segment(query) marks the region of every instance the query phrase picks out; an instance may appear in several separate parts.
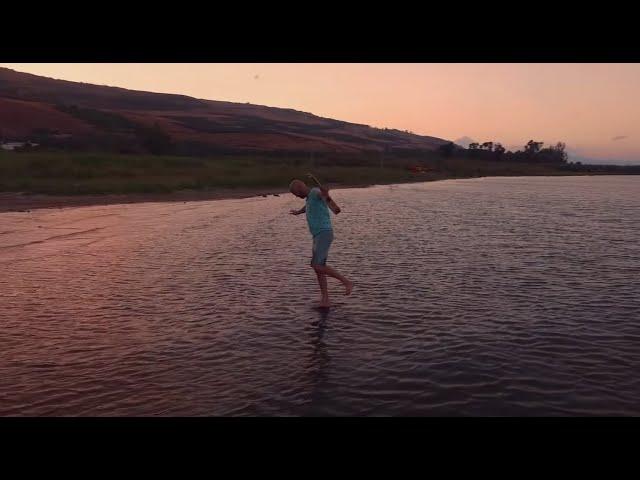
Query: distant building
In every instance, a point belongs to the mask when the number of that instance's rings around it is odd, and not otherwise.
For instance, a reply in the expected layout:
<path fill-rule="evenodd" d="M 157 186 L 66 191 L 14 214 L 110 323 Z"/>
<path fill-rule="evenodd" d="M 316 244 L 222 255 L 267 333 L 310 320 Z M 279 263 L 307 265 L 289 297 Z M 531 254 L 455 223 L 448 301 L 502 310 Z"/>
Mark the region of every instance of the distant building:
<path fill-rule="evenodd" d="M 7 142 L 0 144 L 0 147 L 4 150 L 14 150 L 21 147 L 25 145 L 25 142 Z"/>
<path fill-rule="evenodd" d="M 0 144 L 0 148 L 4 150 L 11 151 L 16 149 L 21 148 L 27 145 L 33 147 L 34 147 L 39 145 L 34 143 L 26 141 L 28 142 L 4 142 Z"/>

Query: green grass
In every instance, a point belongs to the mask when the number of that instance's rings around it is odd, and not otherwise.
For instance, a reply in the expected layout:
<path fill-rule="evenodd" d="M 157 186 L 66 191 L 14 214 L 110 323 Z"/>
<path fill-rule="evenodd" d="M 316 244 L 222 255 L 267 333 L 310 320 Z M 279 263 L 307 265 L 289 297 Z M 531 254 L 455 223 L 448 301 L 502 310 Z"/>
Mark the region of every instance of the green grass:
<path fill-rule="evenodd" d="M 321 181 L 334 184 L 360 185 L 393 183 L 444 178 L 455 178 L 491 175 L 544 175 L 560 173 L 556 168 L 541 165 L 514 164 L 463 159 L 443 159 L 435 156 L 407 159 L 386 159 L 382 169 L 378 157 L 359 158 L 353 166 L 344 161 L 318 160 L 312 162 L 307 158 L 294 157 L 277 159 L 255 156 L 221 156 L 210 158 L 138 155 L 26 152 L 0 152 L 0 191 L 16 191 L 57 195 L 122 193 L 158 193 L 189 189 L 250 188 L 285 188 L 293 178 L 303 178 L 306 172 L 312 171 Z M 432 170 L 428 175 L 417 176 L 407 171 L 406 165 L 421 164 Z"/>

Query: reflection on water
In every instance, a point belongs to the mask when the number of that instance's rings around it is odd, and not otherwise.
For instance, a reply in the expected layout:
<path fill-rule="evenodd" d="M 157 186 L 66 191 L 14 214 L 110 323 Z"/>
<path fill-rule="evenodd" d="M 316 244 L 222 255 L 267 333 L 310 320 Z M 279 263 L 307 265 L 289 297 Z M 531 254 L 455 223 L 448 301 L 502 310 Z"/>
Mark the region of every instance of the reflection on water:
<path fill-rule="evenodd" d="M 312 346 L 311 363 L 310 371 L 311 375 L 310 405 L 315 405 L 323 403 L 322 394 L 327 377 L 327 372 L 330 361 L 329 351 L 325 342 L 324 337 L 330 315 L 330 309 L 317 309 L 318 317 L 311 325 L 312 329 L 310 340 L 310 345 Z M 311 408 L 306 414 L 312 416 L 315 412 Z"/>
<path fill-rule="evenodd" d="M 308 266 L 311 245 L 303 218 L 286 214 L 301 202 L 289 196 L 224 201 L 103 206 L 0 214 L 0 324 L 0 415 L 513 415 L 640 414 L 640 274 L 640 177 L 501 178 L 451 181 L 335 191 L 344 213 L 335 218 L 336 237 L 328 260 L 357 282 L 352 297 L 343 297 L 340 285 L 329 279 L 335 307 L 326 312 L 312 308 L 319 296 L 314 274 Z"/>

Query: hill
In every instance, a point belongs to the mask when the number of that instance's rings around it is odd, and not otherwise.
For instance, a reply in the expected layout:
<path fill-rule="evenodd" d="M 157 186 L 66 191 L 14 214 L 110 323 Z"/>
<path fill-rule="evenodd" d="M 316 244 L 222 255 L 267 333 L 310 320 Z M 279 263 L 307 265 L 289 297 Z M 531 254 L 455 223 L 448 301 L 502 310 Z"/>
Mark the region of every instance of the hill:
<path fill-rule="evenodd" d="M 305 154 L 315 153 L 324 154 L 330 153 L 358 155 L 369 152 L 410 152 L 433 151 L 448 141 L 436 137 L 422 136 L 391 129 L 383 129 L 326 118 L 295 110 L 247 104 L 198 99 L 181 95 L 154 93 L 52 79 L 0 67 L 0 138 L 6 140 L 29 140 L 48 147 L 79 151 L 98 151 L 124 153 L 168 153 L 184 155 L 204 155 L 216 153 Z"/>

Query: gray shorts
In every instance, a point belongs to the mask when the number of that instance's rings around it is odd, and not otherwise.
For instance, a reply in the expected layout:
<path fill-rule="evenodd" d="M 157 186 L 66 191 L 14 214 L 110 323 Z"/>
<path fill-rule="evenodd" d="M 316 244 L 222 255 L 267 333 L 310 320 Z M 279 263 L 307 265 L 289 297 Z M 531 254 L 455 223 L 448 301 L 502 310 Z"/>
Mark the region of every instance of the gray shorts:
<path fill-rule="evenodd" d="M 326 265 L 329 249 L 333 240 L 333 230 L 322 230 L 313 237 L 313 244 L 311 265 Z"/>

